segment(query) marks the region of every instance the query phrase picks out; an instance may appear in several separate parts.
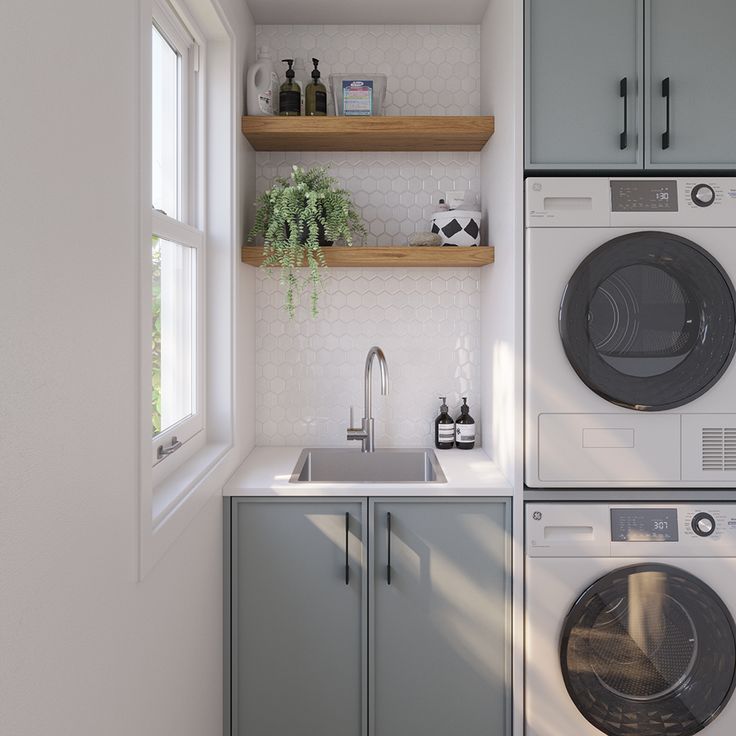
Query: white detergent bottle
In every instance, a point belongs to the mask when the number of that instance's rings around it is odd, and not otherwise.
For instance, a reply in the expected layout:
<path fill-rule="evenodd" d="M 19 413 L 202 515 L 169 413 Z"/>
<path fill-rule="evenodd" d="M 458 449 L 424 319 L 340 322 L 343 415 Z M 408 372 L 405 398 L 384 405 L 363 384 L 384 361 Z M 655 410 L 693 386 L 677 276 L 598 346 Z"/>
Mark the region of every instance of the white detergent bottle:
<path fill-rule="evenodd" d="M 276 101 L 278 97 L 278 78 L 275 71 L 269 50 L 261 47 L 258 51 L 258 60 L 249 69 L 247 75 L 247 109 L 248 115 L 262 116 L 277 114 Z"/>

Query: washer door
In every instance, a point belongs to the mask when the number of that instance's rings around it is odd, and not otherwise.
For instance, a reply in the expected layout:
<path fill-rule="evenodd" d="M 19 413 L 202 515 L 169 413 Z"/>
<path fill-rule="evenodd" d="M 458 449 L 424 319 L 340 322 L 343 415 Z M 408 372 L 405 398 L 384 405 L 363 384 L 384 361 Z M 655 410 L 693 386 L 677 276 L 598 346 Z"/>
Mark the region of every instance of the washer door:
<path fill-rule="evenodd" d="M 731 362 L 736 344 L 736 295 L 730 279 L 718 262 L 704 249 L 685 238 L 663 232 L 642 232 L 619 237 L 598 248 L 580 264 L 566 287 L 559 314 L 560 333 L 567 357 L 577 374 L 589 388 L 610 402 L 628 408 L 645 411 L 672 409 L 692 401 L 705 392 L 719 379 Z"/>
<path fill-rule="evenodd" d="M 597 729 L 610 736 L 687 736 L 701 730 L 719 714 L 731 697 L 736 679 L 736 627 L 729 611 L 716 593 L 699 579 L 678 568 L 661 564 L 641 564 L 618 569 L 595 582 L 573 606 L 563 625 L 560 656 L 565 685 L 577 708 Z"/>

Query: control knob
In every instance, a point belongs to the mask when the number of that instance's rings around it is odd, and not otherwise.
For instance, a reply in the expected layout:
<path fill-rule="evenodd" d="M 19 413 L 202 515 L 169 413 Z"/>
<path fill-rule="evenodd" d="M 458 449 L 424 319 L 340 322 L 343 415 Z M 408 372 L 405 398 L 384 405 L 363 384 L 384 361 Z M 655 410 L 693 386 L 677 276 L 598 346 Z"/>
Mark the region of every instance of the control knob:
<path fill-rule="evenodd" d="M 691 199 L 698 207 L 707 207 L 713 204 L 715 200 L 715 192 L 713 188 L 706 184 L 698 184 L 691 190 Z"/>
<path fill-rule="evenodd" d="M 715 519 L 710 514 L 703 512 L 699 512 L 693 518 L 691 524 L 693 530 L 698 536 L 705 537 L 712 535 L 716 527 Z"/>

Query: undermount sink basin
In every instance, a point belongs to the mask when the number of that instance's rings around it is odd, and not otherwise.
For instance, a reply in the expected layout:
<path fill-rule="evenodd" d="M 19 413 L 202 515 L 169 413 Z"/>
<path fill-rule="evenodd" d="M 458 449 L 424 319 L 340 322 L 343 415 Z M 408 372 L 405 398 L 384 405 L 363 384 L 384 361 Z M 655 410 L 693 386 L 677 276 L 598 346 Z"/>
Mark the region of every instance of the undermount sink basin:
<path fill-rule="evenodd" d="M 446 483 L 447 481 L 434 452 L 429 449 L 381 449 L 366 454 L 359 450 L 343 448 L 316 448 L 302 450 L 289 482 L 366 483 Z"/>

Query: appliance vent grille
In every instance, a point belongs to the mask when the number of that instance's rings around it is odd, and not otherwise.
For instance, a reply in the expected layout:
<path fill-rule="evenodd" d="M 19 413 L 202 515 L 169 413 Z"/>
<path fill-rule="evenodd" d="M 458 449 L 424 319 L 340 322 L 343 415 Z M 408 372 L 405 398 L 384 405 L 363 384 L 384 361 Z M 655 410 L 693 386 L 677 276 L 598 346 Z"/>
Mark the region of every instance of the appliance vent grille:
<path fill-rule="evenodd" d="M 702 471 L 736 471 L 736 427 L 718 428 L 703 427 L 702 432 Z"/>

